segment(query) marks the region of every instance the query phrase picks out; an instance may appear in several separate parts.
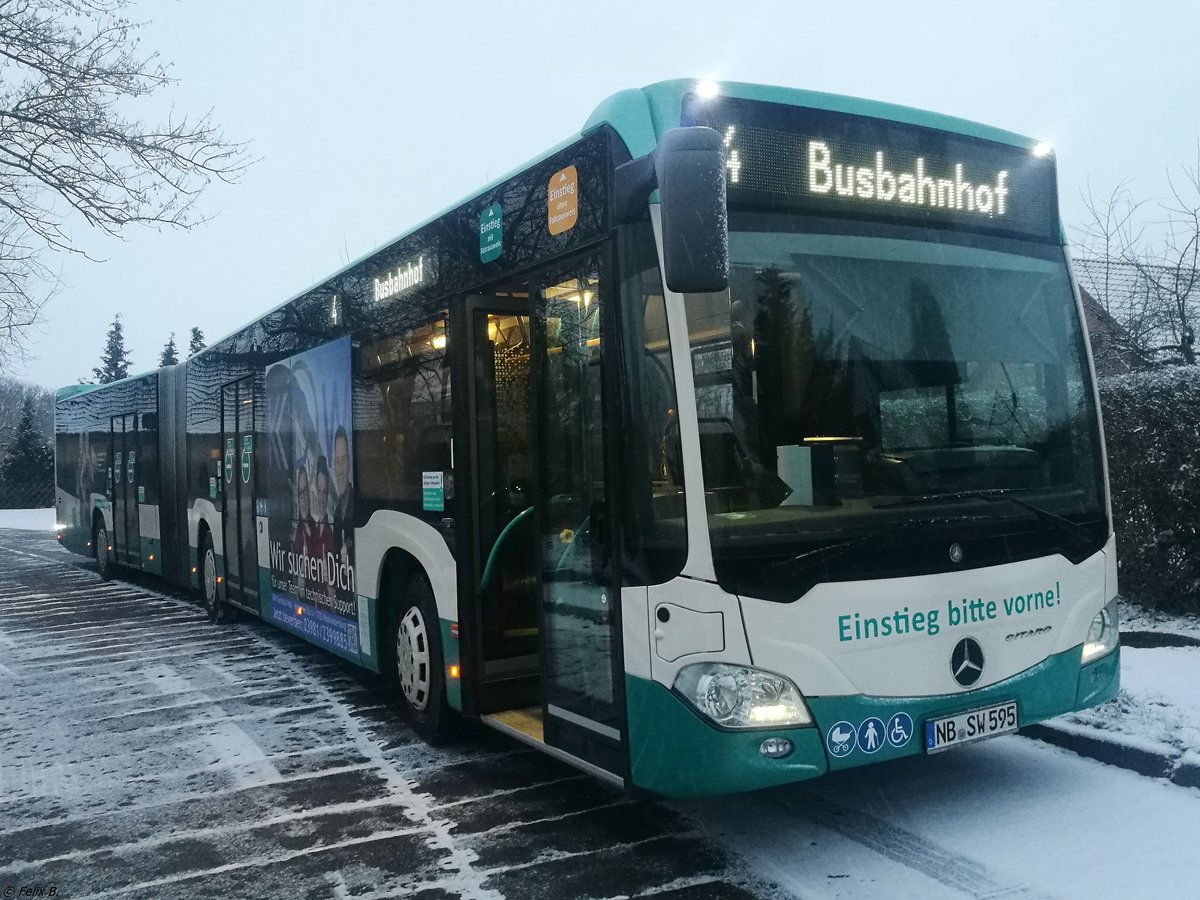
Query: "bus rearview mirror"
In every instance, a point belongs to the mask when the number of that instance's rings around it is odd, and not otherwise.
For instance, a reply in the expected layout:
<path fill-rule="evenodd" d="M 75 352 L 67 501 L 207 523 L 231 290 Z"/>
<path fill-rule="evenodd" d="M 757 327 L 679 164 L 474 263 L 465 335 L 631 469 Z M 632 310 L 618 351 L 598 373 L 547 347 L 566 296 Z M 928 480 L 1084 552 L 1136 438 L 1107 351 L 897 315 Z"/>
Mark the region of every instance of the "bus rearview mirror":
<path fill-rule="evenodd" d="M 633 221 L 643 215 L 647 198 L 658 187 L 662 225 L 664 277 L 668 288 L 676 293 L 704 293 L 724 290 L 728 284 L 728 247 L 725 166 L 722 140 L 717 132 L 708 127 L 682 127 L 665 132 L 653 153 L 617 167 L 614 194 L 614 205 L 618 221 Z"/>
<path fill-rule="evenodd" d="M 664 277 L 669 290 L 679 293 L 705 293 L 725 290 L 728 285 L 728 239 L 724 151 L 720 135 L 713 129 L 705 127 L 675 128 L 662 136 L 655 154 L 655 172 L 659 190 L 662 227 Z"/>

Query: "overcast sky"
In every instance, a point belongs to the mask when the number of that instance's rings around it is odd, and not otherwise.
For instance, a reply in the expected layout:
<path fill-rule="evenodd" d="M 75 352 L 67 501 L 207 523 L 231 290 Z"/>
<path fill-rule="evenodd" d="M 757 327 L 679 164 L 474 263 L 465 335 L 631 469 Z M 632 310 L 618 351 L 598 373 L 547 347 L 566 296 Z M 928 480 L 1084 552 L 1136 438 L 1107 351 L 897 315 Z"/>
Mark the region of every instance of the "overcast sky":
<path fill-rule="evenodd" d="M 1165 166 L 1195 161 L 1200 128 L 1200 3 L 1035 2 L 890 4 L 711 2 L 470 3 L 438 2 L 248 2 L 241 0 L 143 2 L 134 13 L 152 22 L 142 33 L 143 46 L 157 48 L 181 80 L 168 97 L 180 111 L 213 110 L 230 138 L 249 140 L 259 162 L 234 186 L 214 185 L 200 205 L 214 219 L 191 232 L 130 231 L 126 241 L 98 238 L 75 222 L 74 235 L 103 263 L 63 260 L 64 288 L 47 309 L 45 328 L 23 377 L 53 388 L 90 376 L 114 313 L 123 312 L 135 371 L 153 368 L 170 331 L 184 347 L 190 327 L 199 324 L 211 342 L 578 130 L 594 107 L 612 92 L 674 77 L 705 77 L 800 87 L 894 102 L 973 119 L 1052 142 L 1058 155 L 1062 211 L 1068 226 L 1083 219 L 1080 195 L 1088 180 L 1102 194 L 1127 177 L 1144 197 L 1166 192 Z"/>

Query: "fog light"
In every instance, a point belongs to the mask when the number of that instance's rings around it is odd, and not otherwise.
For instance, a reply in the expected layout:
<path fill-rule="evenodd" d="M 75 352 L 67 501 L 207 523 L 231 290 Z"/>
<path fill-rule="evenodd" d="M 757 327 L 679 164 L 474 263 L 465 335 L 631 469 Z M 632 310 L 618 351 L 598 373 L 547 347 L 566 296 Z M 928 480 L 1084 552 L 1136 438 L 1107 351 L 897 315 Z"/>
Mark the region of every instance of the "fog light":
<path fill-rule="evenodd" d="M 760 746 L 760 753 L 764 756 L 773 759 L 781 759 L 790 755 L 793 751 L 793 744 L 788 738 L 773 737 L 764 740 Z"/>

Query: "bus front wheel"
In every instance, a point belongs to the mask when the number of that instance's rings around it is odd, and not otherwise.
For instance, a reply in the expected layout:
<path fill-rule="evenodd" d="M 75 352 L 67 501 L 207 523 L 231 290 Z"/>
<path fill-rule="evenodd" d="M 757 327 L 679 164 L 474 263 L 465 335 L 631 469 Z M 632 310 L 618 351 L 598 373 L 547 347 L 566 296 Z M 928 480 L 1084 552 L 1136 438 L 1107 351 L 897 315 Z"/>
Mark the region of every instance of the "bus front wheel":
<path fill-rule="evenodd" d="M 391 676 L 398 690 L 399 698 L 415 731 L 425 740 L 432 743 L 449 737 L 453 729 L 455 714 L 449 707 L 446 699 L 444 666 L 440 637 L 440 625 L 431 588 L 422 576 L 414 576 L 407 582 L 396 607 L 400 614 L 392 617 L 390 648 L 392 657 Z"/>

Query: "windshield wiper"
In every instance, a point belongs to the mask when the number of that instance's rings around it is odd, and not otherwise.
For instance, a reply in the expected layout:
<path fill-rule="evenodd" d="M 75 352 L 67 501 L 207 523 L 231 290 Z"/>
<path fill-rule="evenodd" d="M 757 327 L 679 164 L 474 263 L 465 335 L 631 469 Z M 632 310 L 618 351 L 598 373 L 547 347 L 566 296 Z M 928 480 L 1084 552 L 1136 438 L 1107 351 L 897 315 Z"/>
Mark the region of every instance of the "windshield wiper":
<path fill-rule="evenodd" d="M 859 537 L 853 538 L 822 546 L 767 565 L 763 568 L 764 575 L 784 568 L 791 568 L 800 564 L 815 565 L 829 558 L 839 557 L 862 545 L 898 531 L 919 530 L 929 526 L 942 524 L 991 523 L 1006 521 L 1002 516 L 990 516 L 958 515 L 908 519 L 888 523 L 882 527 L 873 529 Z"/>
<path fill-rule="evenodd" d="M 1084 528 L 1074 521 L 1012 495 L 1031 488 L 1019 488 L 1015 489 L 995 488 L 931 494 L 909 497 L 903 500 L 874 505 L 876 509 L 894 508 L 965 499 L 979 499 L 991 502 L 1009 502 L 1029 512 L 1063 532 L 1086 544 L 1092 542 L 1093 536 Z"/>

